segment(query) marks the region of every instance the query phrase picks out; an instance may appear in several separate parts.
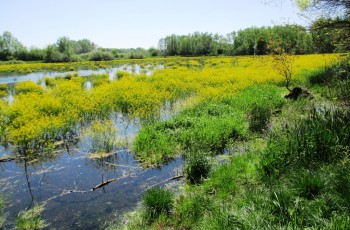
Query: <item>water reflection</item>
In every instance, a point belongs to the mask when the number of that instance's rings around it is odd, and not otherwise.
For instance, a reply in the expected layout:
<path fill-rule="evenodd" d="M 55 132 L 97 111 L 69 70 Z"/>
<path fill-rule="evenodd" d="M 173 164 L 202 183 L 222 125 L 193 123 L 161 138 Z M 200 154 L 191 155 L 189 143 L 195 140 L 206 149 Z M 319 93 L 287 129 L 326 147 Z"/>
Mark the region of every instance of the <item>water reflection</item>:
<path fill-rule="evenodd" d="M 38 82 L 45 77 L 53 77 L 61 75 L 67 75 L 76 73 L 80 76 L 86 76 L 94 74 L 108 74 L 111 81 L 116 79 L 117 72 L 122 71 L 126 71 L 130 73 L 136 74 L 138 75 L 142 73 L 146 74 L 148 76 L 152 74 L 154 70 L 163 68 L 165 67 L 162 65 L 149 66 L 151 65 L 142 66 L 138 64 L 132 65 L 125 65 L 117 66 L 112 68 L 100 69 L 89 69 L 73 71 L 67 71 L 61 72 L 55 71 L 43 72 L 45 71 L 32 73 L 24 74 L 13 73 L 0 76 L 0 84 L 8 84 L 26 81 L 30 80 L 31 81 Z"/>

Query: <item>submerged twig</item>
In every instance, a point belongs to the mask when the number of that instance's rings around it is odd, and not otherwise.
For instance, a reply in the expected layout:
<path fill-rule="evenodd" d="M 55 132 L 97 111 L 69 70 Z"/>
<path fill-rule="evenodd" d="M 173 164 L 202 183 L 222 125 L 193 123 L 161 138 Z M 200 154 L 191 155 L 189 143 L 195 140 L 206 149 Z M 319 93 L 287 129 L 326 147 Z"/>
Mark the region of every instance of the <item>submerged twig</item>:
<path fill-rule="evenodd" d="M 130 175 L 126 176 L 120 177 L 119 178 L 115 178 L 111 179 L 99 184 L 92 188 L 92 191 L 94 191 L 99 188 L 101 188 L 107 185 L 120 179 L 127 178 L 125 177 L 130 177 Z"/>
<path fill-rule="evenodd" d="M 151 189 L 152 188 L 160 185 L 164 183 L 168 182 L 172 180 L 176 180 L 184 177 L 184 175 L 177 175 L 179 176 L 175 176 L 167 179 L 151 186 L 146 189 L 147 190 Z"/>

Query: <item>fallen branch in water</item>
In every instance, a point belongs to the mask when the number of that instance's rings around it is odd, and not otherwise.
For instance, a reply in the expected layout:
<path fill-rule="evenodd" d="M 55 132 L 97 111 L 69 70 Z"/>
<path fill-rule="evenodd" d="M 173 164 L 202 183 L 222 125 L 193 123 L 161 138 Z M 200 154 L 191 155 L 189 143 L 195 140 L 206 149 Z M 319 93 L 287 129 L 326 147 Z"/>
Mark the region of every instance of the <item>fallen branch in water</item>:
<path fill-rule="evenodd" d="M 175 176 L 167 179 L 151 186 L 146 189 L 146 190 L 150 190 L 149 189 L 160 185 L 161 184 L 165 183 L 172 180 L 176 180 L 184 177 L 184 175 L 177 175 L 179 176 Z"/>
<path fill-rule="evenodd" d="M 125 177 L 130 177 L 130 175 L 126 176 L 120 177 L 119 178 L 115 178 L 111 179 L 99 184 L 92 188 L 92 191 L 94 191 L 99 188 L 101 188 L 107 185 L 120 179 L 127 178 Z"/>
<path fill-rule="evenodd" d="M 120 178 L 113 178 L 115 179 L 108 180 L 102 183 L 97 185 L 98 186 L 93 187 L 92 191 L 93 189 L 93 191 L 97 189 L 105 186 L 119 179 Z"/>

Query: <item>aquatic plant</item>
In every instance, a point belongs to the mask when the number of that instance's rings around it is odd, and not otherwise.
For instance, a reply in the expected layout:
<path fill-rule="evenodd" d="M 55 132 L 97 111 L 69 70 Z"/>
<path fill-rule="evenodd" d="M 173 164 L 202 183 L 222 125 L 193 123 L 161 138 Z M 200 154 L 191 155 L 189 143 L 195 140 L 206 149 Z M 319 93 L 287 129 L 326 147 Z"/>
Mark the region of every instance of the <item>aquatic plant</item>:
<path fill-rule="evenodd" d="M 91 147 L 93 154 L 94 152 L 103 153 L 107 153 L 111 151 L 116 145 L 117 144 L 116 140 L 117 136 L 117 128 L 115 124 L 110 120 L 96 120 L 91 122 L 91 127 L 87 132 L 87 133 L 91 138 Z"/>
<path fill-rule="evenodd" d="M 168 215 L 171 211 L 173 207 L 174 197 L 173 193 L 161 187 L 155 187 L 148 189 L 143 195 L 142 200 L 143 206 L 145 209 L 145 216 L 146 220 L 151 221 L 152 221 L 157 218 L 162 214 Z"/>
<path fill-rule="evenodd" d="M 41 214 L 43 210 L 43 206 L 37 205 L 30 209 L 25 211 L 21 211 L 18 215 L 16 221 L 16 227 L 21 230 L 41 229 L 45 227 L 47 225 L 46 224 L 41 218 Z"/>

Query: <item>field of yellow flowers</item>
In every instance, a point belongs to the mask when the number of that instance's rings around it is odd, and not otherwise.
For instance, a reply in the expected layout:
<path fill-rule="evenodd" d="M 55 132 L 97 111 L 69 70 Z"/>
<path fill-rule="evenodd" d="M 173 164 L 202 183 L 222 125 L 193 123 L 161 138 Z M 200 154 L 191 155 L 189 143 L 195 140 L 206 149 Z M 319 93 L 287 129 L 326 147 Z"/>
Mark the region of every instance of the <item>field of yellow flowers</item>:
<path fill-rule="evenodd" d="M 13 103 L 8 103 L 4 100 L 0 100 L 0 136 L 2 144 L 14 146 L 19 153 L 39 153 L 47 151 L 54 142 L 64 140 L 71 133 L 78 133 L 81 126 L 94 120 L 109 118 L 112 112 L 118 111 L 131 118 L 140 118 L 140 121 L 159 118 L 160 114 L 165 103 L 183 101 L 183 106 L 190 106 L 201 101 L 216 100 L 226 95 L 234 95 L 243 89 L 258 83 L 270 83 L 283 84 L 284 78 L 274 71 L 269 57 L 228 57 L 179 58 L 139 60 L 129 64 L 152 65 L 163 65 L 164 69 L 155 70 L 150 76 L 124 73 L 114 80 L 110 80 L 106 75 L 94 75 L 89 77 L 75 76 L 63 78 L 44 78 L 44 86 L 31 82 L 23 82 L 16 85 Z M 305 74 L 331 64 L 336 59 L 337 55 L 307 55 L 295 57 L 292 83 L 303 81 Z M 57 64 L 35 63 L 30 64 L 0 65 L 0 72 L 32 72 L 46 69 L 55 70 L 62 70 L 77 69 L 82 63 L 69 63 Z M 93 68 L 107 68 L 119 63 L 112 62 L 88 62 L 82 64 Z M 87 89 L 83 86 L 88 81 L 92 81 L 93 89 Z"/>

